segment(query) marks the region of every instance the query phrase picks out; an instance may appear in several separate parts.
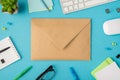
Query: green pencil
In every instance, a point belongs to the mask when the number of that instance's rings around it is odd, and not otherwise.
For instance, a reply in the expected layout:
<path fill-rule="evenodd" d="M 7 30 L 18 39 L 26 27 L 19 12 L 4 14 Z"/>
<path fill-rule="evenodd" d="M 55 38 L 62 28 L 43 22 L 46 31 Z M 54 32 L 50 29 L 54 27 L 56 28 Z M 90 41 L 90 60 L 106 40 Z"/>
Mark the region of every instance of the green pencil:
<path fill-rule="evenodd" d="M 24 70 L 17 76 L 16 76 L 14 80 L 18 80 L 20 78 L 29 71 L 32 67 L 33 66 L 30 66 Z"/>

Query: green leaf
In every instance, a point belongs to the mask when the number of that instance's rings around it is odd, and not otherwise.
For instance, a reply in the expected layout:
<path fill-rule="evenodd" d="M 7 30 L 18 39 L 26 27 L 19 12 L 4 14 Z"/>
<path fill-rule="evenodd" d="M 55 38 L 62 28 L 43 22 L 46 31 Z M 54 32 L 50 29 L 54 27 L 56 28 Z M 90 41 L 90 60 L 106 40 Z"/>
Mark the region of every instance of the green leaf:
<path fill-rule="evenodd" d="M 11 14 L 15 13 L 14 12 L 14 11 L 10 6 L 7 11 Z"/>
<path fill-rule="evenodd" d="M 15 11 L 17 9 L 17 5 L 14 4 L 12 7 Z"/>
<path fill-rule="evenodd" d="M 11 3 L 11 0 L 8 0 L 5 2 L 10 3 Z"/>
<path fill-rule="evenodd" d="M 2 12 L 7 12 L 7 8 L 3 7 L 5 8 L 2 8 Z"/>
<path fill-rule="evenodd" d="M 6 2 L 6 0 L 1 0 L 1 3 Z"/>
<path fill-rule="evenodd" d="M 15 4 L 19 1 L 16 0 L 11 0 L 12 3 Z"/>

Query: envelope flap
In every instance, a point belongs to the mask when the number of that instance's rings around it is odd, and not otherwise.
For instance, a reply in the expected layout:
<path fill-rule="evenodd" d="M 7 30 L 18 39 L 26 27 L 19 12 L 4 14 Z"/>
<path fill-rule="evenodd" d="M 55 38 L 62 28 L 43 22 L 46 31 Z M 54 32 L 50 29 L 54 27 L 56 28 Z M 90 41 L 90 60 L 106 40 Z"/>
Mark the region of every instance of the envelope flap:
<path fill-rule="evenodd" d="M 47 34 L 48 35 L 48 39 L 51 40 L 54 45 L 60 49 L 63 49 L 76 37 L 80 32 L 81 31 L 90 23 L 90 19 L 32 19 L 32 23 L 38 27 L 37 29 L 38 29 Z"/>

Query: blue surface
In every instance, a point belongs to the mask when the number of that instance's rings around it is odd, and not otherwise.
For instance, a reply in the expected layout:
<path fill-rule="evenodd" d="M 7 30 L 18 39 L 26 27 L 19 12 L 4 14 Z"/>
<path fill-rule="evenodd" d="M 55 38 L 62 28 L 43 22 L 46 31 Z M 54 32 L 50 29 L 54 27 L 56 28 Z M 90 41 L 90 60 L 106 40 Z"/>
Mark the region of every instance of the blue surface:
<path fill-rule="evenodd" d="M 6 36 L 10 36 L 12 39 L 20 54 L 22 58 L 22 59 L 11 65 L 1 70 L 0 71 L 0 80 L 13 80 L 16 76 L 18 74 L 23 70 L 28 67 L 28 66 L 33 65 L 33 67 L 28 73 L 23 76 L 20 80 L 33 80 L 45 69 L 50 65 L 54 65 L 56 70 L 56 74 L 53 80 L 75 80 L 70 72 L 69 67 L 74 67 L 80 78 L 80 80 L 94 80 L 90 73 L 95 68 L 104 60 L 108 57 L 110 57 L 117 62 L 117 63 L 120 67 L 120 59 L 116 59 L 116 56 L 119 52 L 120 54 L 120 35 L 112 36 L 108 36 L 103 33 L 103 28 L 102 26 L 104 21 L 115 18 L 120 18 L 120 13 L 118 13 L 116 12 L 116 8 L 120 7 L 120 1 L 111 3 L 104 5 L 92 8 L 65 15 L 63 14 L 62 13 L 60 5 L 59 0 L 53 0 L 54 2 L 54 10 L 53 10 L 50 12 L 47 11 L 43 12 L 38 12 L 29 14 L 28 11 L 28 4 L 27 0 L 19 0 L 19 13 L 14 15 L 4 14 L 1 11 L 0 14 L 0 39 L 2 39 L 6 37 Z M 91 35 L 91 60 L 89 61 L 33 61 L 30 59 L 31 55 L 30 48 L 30 39 L 31 35 L 30 28 L 31 28 L 30 23 L 31 18 L 91 18 L 92 20 L 92 25 L 91 30 L 92 28 Z M 107 8 L 111 9 L 111 13 L 106 15 L 105 10 Z M 2 26 L 6 26 L 8 30 L 6 31 L 2 31 L 1 28 Z M 112 46 L 111 43 L 113 42 L 117 42 L 118 45 L 116 46 Z M 7 25 L 7 23 L 8 21 L 13 23 L 13 25 Z M 108 50 L 105 48 L 112 48 L 112 50 Z M 0 8 L 1 10 L 1 6 Z"/>

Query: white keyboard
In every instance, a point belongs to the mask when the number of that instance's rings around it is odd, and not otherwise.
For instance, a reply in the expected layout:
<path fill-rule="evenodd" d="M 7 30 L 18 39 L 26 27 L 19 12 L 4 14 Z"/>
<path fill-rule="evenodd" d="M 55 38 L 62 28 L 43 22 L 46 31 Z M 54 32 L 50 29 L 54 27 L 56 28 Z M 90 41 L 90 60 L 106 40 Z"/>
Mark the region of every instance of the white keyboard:
<path fill-rule="evenodd" d="M 77 11 L 88 8 L 99 5 L 111 2 L 115 1 L 117 0 L 60 0 L 60 1 L 62 8 L 64 14 L 65 14 Z"/>

